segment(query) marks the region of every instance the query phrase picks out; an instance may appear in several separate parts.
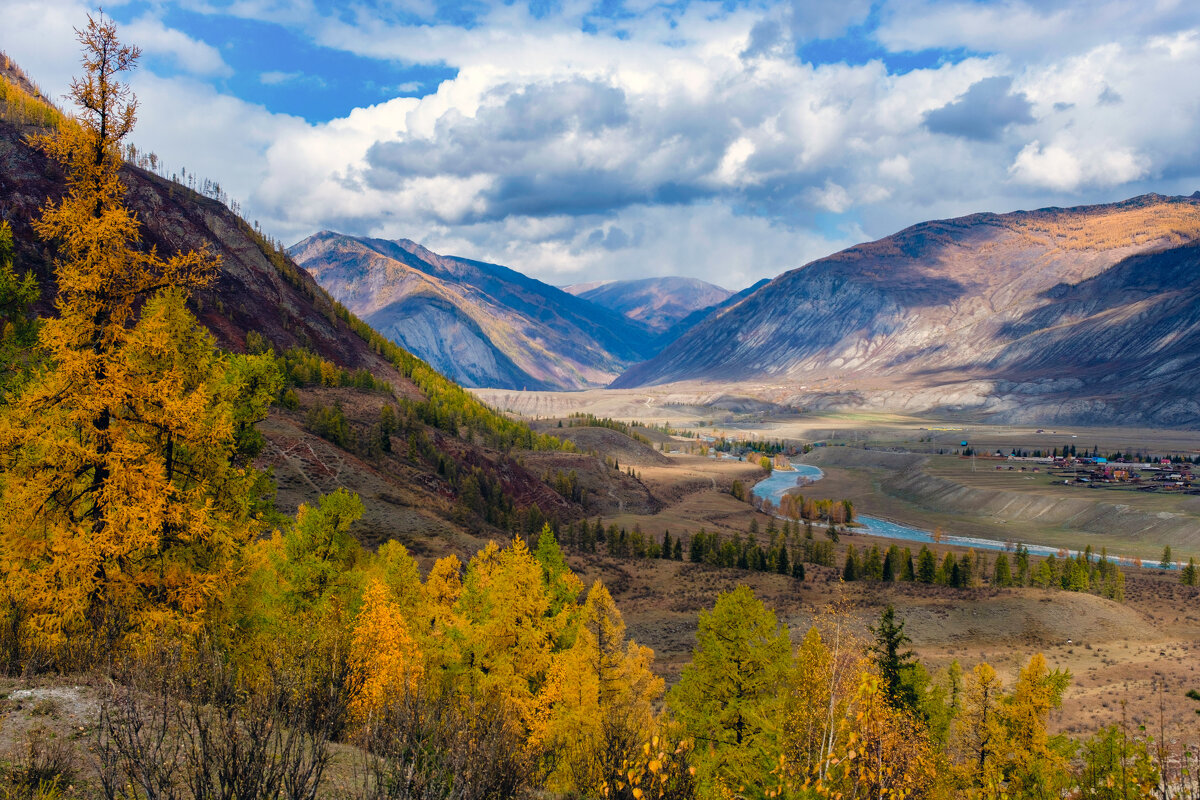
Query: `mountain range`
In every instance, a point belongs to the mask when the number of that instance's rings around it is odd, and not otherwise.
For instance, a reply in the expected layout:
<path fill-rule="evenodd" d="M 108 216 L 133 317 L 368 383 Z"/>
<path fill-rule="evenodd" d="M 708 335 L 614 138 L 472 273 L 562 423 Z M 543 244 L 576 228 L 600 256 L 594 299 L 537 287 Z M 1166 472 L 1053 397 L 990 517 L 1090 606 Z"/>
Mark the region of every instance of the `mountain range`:
<path fill-rule="evenodd" d="M 1200 194 L 1190 197 L 1143 196 L 1109 205 L 970 216 L 924 223 L 786 272 L 747 296 L 712 313 L 649 360 L 628 370 L 611 386 L 625 388 L 684 382 L 756 382 L 782 403 L 809 408 L 874 408 L 921 412 L 978 414 L 999 421 L 1196 425 L 1200 411 Z"/>
<path fill-rule="evenodd" d="M 648 322 L 576 296 L 503 266 L 437 254 L 409 240 L 392 241 L 343 235 L 324 230 L 290 247 L 289 254 L 337 299 L 374 328 L 463 386 L 526 389 L 575 389 L 606 385 L 630 366 L 654 355 L 663 344 L 660 330 Z"/>

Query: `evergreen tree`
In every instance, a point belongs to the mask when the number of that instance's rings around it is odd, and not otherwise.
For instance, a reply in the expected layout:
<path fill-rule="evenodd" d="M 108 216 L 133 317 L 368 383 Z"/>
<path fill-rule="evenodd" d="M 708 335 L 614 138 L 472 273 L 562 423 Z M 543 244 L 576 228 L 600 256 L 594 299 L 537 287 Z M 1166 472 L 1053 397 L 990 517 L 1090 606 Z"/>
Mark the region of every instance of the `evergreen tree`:
<path fill-rule="evenodd" d="M 894 607 L 889 603 L 880 616 L 879 625 L 868 628 L 876 639 L 869 649 L 874 655 L 887 696 L 894 706 L 915 714 L 919 711 L 919 699 L 911 684 L 905 680 L 905 674 L 915 666 L 914 652 L 902 648 L 912 640 L 904 633 L 904 622 L 896 620 Z"/>
<path fill-rule="evenodd" d="M 937 580 L 937 575 L 938 571 L 936 559 L 933 553 L 924 545 L 919 553 L 916 571 L 916 580 L 922 583 L 931 584 Z"/>
<path fill-rule="evenodd" d="M 973 553 L 969 551 L 960 558 L 958 564 L 958 571 L 954 585 L 961 588 L 966 588 L 972 586 L 974 579 L 974 562 Z"/>
<path fill-rule="evenodd" d="M 787 551 L 787 548 L 781 544 L 777 549 L 776 560 L 776 570 L 779 574 L 788 575 L 791 573 Z"/>
<path fill-rule="evenodd" d="M 708 746 L 696 750 L 701 781 L 711 787 L 722 785 L 731 788 L 756 785 L 776 764 L 772 743 L 777 739 L 780 721 L 781 699 L 791 663 L 791 647 L 786 627 L 778 624 L 776 616 L 759 601 L 748 587 L 742 586 L 720 595 L 711 611 L 701 612 L 692 663 L 683 670 L 679 682 L 668 695 L 669 704 L 685 733 Z"/>
<path fill-rule="evenodd" d="M 998 587 L 1008 587 L 1012 585 L 1012 578 L 1009 559 L 1006 553 L 1000 553 L 996 560 L 994 567 L 993 584 Z"/>
<path fill-rule="evenodd" d="M 861 573 L 861 569 L 859 564 L 856 550 L 853 544 L 849 544 L 847 548 L 842 576 L 843 580 L 849 582 L 858 580 Z"/>
<path fill-rule="evenodd" d="M 1167 544 L 1164 548 L 1160 564 L 1160 568 L 1165 569 L 1170 569 L 1173 565 L 1173 559 L 1171 547 Z"/>
<path fill-rule="evenodd" d="M 1183 585 L 1190 586 L 1197 586 L 1198 581 L 1197 567 L 1193 556 L 1191 557 L 1186 565 L 1181 572 L 1180 580 Z"/>
<path fill-rule="evenodd" d="M 883 560 L 878 547 L 873 545 L 864 560 L 863 567 L 864 577 L 870 580 L 878 581 L 883 579 Z"/>
<path fill-rule="evenodd" d="M 959 586 L 959 562 L 954 556 L 952 552 L 947 552 L 938 571 L 936 582 L 944 585 L 955 586 Z"/>

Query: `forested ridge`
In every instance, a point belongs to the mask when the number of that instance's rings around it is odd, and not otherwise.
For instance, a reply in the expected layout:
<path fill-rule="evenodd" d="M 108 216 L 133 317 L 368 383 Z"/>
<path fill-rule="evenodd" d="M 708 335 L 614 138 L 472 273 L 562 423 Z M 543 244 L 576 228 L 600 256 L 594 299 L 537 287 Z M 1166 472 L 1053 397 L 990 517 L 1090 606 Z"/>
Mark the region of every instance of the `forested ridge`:
<path fill-rule="evenodd" d="M 466 562 L 447 554 L 426 569 L 396 540 L 369 551 L 352 534 L 364 506 L 356 493 L 339 488 L 287 515 L 275 507 L 271 476 L 254 465 L 265 441 L 258 427 L 272 405 L 289 406 L 304 386 L 351 387 L 387 396 L 375 430 L 353 431 L 332 412 L 311 411 L 308 425 L 359 449 L 392 447 L 393 433 L 412 418 L 459 440 L 479 439 L 496 448 L 559 448 L 560 443 L 500 417 L 332 304 L 328 308 L 422 391 L 411 397 L 367 371 L 350 370 L 307 350 L 247 337 L 244 354 L 224 351 L 187 303 L 216 279 L 221 260 L 204 249 L 165 254 L 145 245 L 121 179 L 122 141 L 134 127 L 137 105 L 121 78 L 140 56 L 102 16 L 81 30 L 85 73 L 71 86 L 77 117 L 38 135 L 36 145 L 62 165 L 67 191 L 44 205 L 34 227 L 54 253 L 55 313 L 36 316 L 37 281 L 15 266 L 10 229 L 0 225 L 0 355 L 4 359 L 0 403 L 0 664 L 9 675 L 94 675 L 101 687 L 95 724 L 80 729 L 77 751 L 37 736 L 0 765 L 0 797 L 141 799 L 605 797 L 614 798 L 1199 797 L 1193 753 L 1125 725 L 1107 728 L 1079 743 L 1050 733 L 1049 721 L 1071 679 L 1034 652 L 1007 684 L 987 663 L 930 672 L 909 653 L 904 625 L 890 606 L 861 638 L 846 607 L 823 609 L 799 642 L 748 587 L 722 592 L 700 617 L 693 659 L 670 690 L 654 671 L 653 652 L 628 637 L 622 615 L 602 581 L 586 586 L 567 563 L 551 524 L 504 523 L 533 535 L 485 545 Z M 408 442 L 428 458 L 439 450 L 413 428 Z"/>

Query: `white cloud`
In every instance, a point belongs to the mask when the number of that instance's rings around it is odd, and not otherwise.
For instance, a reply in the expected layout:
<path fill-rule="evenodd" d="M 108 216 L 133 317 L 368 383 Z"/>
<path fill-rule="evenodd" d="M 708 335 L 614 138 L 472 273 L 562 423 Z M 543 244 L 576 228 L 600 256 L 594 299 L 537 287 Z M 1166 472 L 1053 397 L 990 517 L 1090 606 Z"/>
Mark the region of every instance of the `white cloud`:
<path fill-rule="evenodd" d="M 173 60 L 181 70 L 199 76 L 229 77 L 233 71 L 225 62 L 216 48 L 174 29 L 167 28 L 160 20 L 146 14 L 131 23 L 121 27 L 120 32 L 125 41 L 135 43 L 146 53 L 160 56 Z"/>
<path fill-rule="evenodd" d="M 1053 144 L 1043 147 L 1036 140 L 1023 148 L 1010 168 L 1010 173 L 1015 180 L 1032 186 L 1070 192 L 1086 186 L 1108 187 L 1119 185 L 1145 177 L 1148 167 L 1148 159 L 1126 148 L 1106 147 L 1079 150 L 1068 144 Z"/>
<path fill-rule="evenodd" d="M 896 75 L 883 63 L 802 64 L 781 40 L 760 39 L 773 24 L 791 41 L 837 34 L 865 19 L 869 4 L 796 3 L 731 11 L 717 2 L 694 2 L 683 11 L 643 1 L 636 21 L 595 20 L 599 34 L 579 30 L 593 4 L 569 0 L 539 20 L 521 3 L 491 5 L 472 28 L 398 22 L 393 8 L 322 18 L 307 0 L 239 0 L 224 12 L 291 25 L 323 45 L 394 62 L 442 62 L 459 72 L 422 98 L 397 98 L 315 125 L 235 99 L 194 78 L 224 74 L 219 52 L 143 16 L 147 37 L 161 51 L 174 41 L 190 78 L 136 77 L 142 104 L 137 140 L 169 163 L 218 179 L 274 235 L 293 241 L 320 228 L 419 240 L 438 250 L 508 264 L 553 282 L 672 273 L 693 274 L 733 288 L 862 239 L 880 236 L 923 219 L 982 211 L 1112 200 L 1149 190 L 1191 192 L 1200 185 L 1200 84 L 1179 77 L 1200 74 L 1200 21 L 1187 3 L 1165 0 L 1137 5 L 1124 2 L 885 0 L 878 39 L 890 49 L 965 48 L 982 54 Z M 0 44 L 50 88 L 63 86 L 78 58 L 68 30 L 83 19 L 84 6 L 68 1 L 9 0 L 6 16 L 29 28 L 38 46 L 0 34 Z M 936 116 L 937 134 L 926 124 L 931 111 L 963 106 L 983 85 L 1022 102 L 984 131 Z M 297 73 L 267 72 L 252 77 L 275 84 L 308 78 Z M 828 215 L 844 215 L 845 229 L 829 230 Z M 430 14 L 422 0 L 405 13 Z"/>
<path fill-rule="evenodd" d="M 261 84 L 273 86 L 285 84 L 299 79 L 303 77 L 303 73 L 299 71 L 288 72 L 278 71 L 267 71 L 259 74 L 259 80 Z"/>

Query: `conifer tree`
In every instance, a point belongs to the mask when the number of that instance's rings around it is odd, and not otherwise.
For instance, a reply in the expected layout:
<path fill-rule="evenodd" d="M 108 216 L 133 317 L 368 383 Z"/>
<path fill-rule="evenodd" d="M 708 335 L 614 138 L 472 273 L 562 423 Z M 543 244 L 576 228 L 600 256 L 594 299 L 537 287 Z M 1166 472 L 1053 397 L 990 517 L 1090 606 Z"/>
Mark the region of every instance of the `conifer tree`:
<path fill-rule="evenodd" d="M 1196 586 L 1198 582 L 1197 569 L 1194 557 L 1190 557 L 1187 565 L 1186 565 L 1181 572 L 1180 580 L 1183 585 L 1190 586 Z"/>
<path fill-rule="evenodd" d="M 919 709 L 919 700 L 910 683 L 904 680 L 906 671 L 912 669 L 915 663 L 913 651 L 903 649 L 911 640 L 904 631 L 904 621 L 896 622 L 894 605 L 888 604 L 881 614 L 878 626 L 868 628 L 876 639 L 869 649 L 874 655 L 886 696 L 893 705 L 915 715 Z"/>
<path fill-rule="evenodd" d="M 843 580 L 848 582 L 858 580 L 861 574 L 861 568 L 856 549 L 852 543 L 847 548 L 842 576 Z"/>
<path fill-rule="evenodd" d="M 742 785 L 755 785 L 771 770 L 779 728 L 779 697 L 789 671 L 791 650 L 787 631 L 747 586 L 740 586 L 730 592 L 722 593 L 711 611 L 701 612 L 692 664 L 686 667 L 668 699 L 671 707 L 687 734 L 696 739 L 702 782 L 711 787 L 722 786 L 735 791 Z"/>
<path fill-rule="evenodd" d="M 136 64 L 139 50 L 119 43 L 113 23 L 100 16 L 79 33 L 85 72 L 70 88 L 80 115 L 37 143 L 65 169 L 67 193 L 60 201 L 48 201 L 34 227 L 43 238 L 56 244 L 57 316 L 43 322 L 37 337 L 48 363 L 37 371 L 0 418 L 0 548 L 9 594 L 27 607 L 29 634 L 51 647 L 84 630 L 109 643 L 136 629 L 195 628 L 226 593 L 238 569 L 241 551 L 261 530 L 265 479 L 250 467 L 237 439 L 239 405 L 243 421 L 261 418 L 280 381 L 270 357 L 247 357 L 236 371 L 184 306 L 187 290 L 208 284 L 219 265 L 205 253 L 188 252 L 165 260 L 141 243 L 137 218 L 124 204 L 125 189 L 119 177 L 121 143 L 134 126 L 136 103 L 118 77 Z"/>
<path fill-rule="evenodd" d="M 653 652 L 627 639 L 623 619 L 605 586 L 596 580 L 581 610 L 578 634 L 572 647 L 557 658 L 548 680 L 544 700 L 551 708 L 545 741 L 555 754 L 551 785 L 562 792 L 599 795 L 602 786 L 613 782 L 621 765 L 630 758 L 654 723 L 654 705 L 662 695 L 664 682 L 651 671 Z"/>
<path fill-rule="evenodd" d="M 916 580 L 923 583 L 930 584 L 934 583 L 937 579 L 938 568 L 935 555 L 924 545 L 918 555 L 918 561 L 916 569 Z"/>
<path fill-rule="evenodd" d="M 996 560 L 994 567 L 993 584 L 998 587 L 1007 587 L 1012 585 L 1012 578 L 1009 559 L 1006 553 L 1000 553 Z"/>

